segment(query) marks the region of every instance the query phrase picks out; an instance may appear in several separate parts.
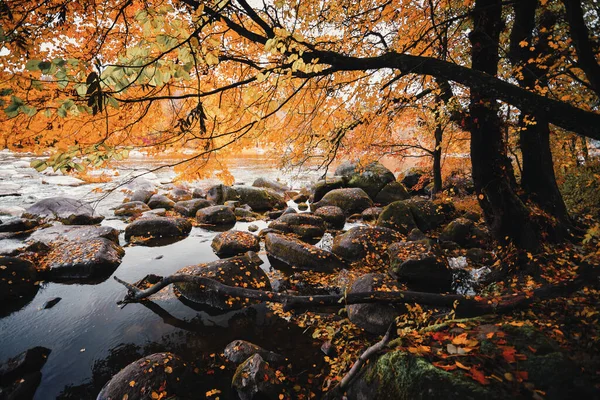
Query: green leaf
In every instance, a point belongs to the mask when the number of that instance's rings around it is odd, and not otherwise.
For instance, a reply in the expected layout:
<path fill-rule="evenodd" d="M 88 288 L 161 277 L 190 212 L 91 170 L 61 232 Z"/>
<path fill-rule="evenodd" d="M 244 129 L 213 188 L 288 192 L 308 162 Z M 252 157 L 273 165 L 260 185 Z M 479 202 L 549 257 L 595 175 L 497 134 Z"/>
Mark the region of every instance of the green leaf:
<path fill-rule="evenodd" d="M 47 165 L 46 161 L 42 160 L 33 160 L 32 162 L 31 160 L 30 166 L 40 172 L 47 168 L 48 165 Z"/>
<path fill-rule="evenodd" d="M 47 73 L 51 71 L 52 67 L 52 63 L 51 62 L 43 61 L 38 63 L 38 67 L 43 73 Z"/>
<path fill-rule="evenodd" d="M 67 111 L 62 107 L 61 107 L 57 109 L 57 113 L 60 117 L 65 118 L 67 115 Z"/>
<path fill-rule="evenodd" d="M 25 65 L 25 68 L 30 71 L 36 71 L 40 69 L 39 64 L 43 62 L 41 60 L 33 59 L 32 60 L 28 60 Z"/>
<path fill-rule="evenodd" d="M 25 114 L 30 117 L 34 116 L 37 112 L 37 109 L 34 107 L 24 105 L 19 107 L 19 111 L 23 112 Z"/>

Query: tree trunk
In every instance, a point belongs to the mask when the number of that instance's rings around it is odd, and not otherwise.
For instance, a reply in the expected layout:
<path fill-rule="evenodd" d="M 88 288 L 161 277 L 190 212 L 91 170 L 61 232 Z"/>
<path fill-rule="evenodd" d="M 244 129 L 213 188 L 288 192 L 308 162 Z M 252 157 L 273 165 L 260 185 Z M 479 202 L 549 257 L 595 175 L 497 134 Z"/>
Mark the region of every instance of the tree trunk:
<path fill-rule="evenodd" d="M 495 98 L 491 98 L 485 93 L 472 89 L 470 97 L 471 137 L 471 152 L 472 172 L 475 188 L 486 219 L 495 237 L 502 242 L 511 241 L 518 247 L 534 251 L 540 248 L 540 237 L 539 232 L 532 220 L 529 210 L 514 192 L 506 166 L 505 148 L 498 111 L 498 104 Z M 469 36 L 471 43 L 472 68 L 496 77 L 498 70 L 498 60 L 499 36 L 503 26 L 501 0 L 477 0 L 474 9 L 474 27 Z"/>
<path fill-rule="evenodd" d="M 556 218 L 565 226 L 571 226 L 571 221 L 569 215 L 556 181 L 554 166 L 550 144 L 550 132 L 548 120 L 541 114 L 526 114 L 522 112 L 519 120 L 520 134 L 520 145 L 523 163 L 521 185 L 526 195 L 544 210 Z M 529 49 L 533 46 L 533 33 L 536 26 L 535 15 L 539 0 L 522 0 L 514 4 L 515 18 L 510 37 L 510 48 L 509 57 L 513 65 L 522 68 L 521 74 L 516 74 L 520 86 L 524 88 L 533 87 L 537 84 L 543 87 L 547 86 L 545 75 L 547 70 L 534 63 L 528 63 L 528 59 L 535 58 L 540 54 L 549 54 L 548 37 L 552 33 L 556 18 L 551 12 L 545 12 L 541 17 L 541 30 L 535 48 L 535 53 Z M 536 121 L 532 126 L 527 121 Z M 523 41 L 529 45 L 522 46 Z"/>
<path fill-rule="evenodd" d="M 442 191 L 442 176 L 441 169 L 442 147 L 443 129 L 440 123 L 436 121 L 435 138 L 435 147 L 433 153 L 433 193 L 438 193 Z"/>

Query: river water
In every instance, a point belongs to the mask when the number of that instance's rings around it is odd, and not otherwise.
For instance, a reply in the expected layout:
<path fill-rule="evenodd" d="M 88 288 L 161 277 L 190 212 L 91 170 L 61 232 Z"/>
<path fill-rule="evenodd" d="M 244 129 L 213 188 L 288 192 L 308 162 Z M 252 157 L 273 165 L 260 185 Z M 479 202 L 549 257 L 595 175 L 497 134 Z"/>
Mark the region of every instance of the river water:
<path fill-rule="evenodd" d="M 52 351 L 42 371 L 43 377 L 34 399 L 72 398 L 77 399 L 94 398 L 104 383 L 121 368 L 140 357 L 158 351 L 172 351 L 207 368 L 207 363 L 217 362 L 218 355 L 229 342 L 236 339 L 249 340 L 293 359 L 299 369 L 319 371 L 320 366 L 312 361 L 322 359 L 308 334 L 278 317 L 263 305 L 254 306 L 241 311 L 215 315 L 189 308 L 168 292 L 147 305 L 133 304 L 120 308 L 116 303 L 125 295 L 125 289 L 111 277 L 105 281 L 94 285 L 43 283 L 35 298 L 22 309 L 0 319 L 0 362 L 35 346 L 44 346 Z M 123 230 L 126 223 L 114 217 L 111 208 L 122 202 L 125 194 L 119 190 L 106 193 L 117 182 L 123 182 L 156 165 L 139 158 L 118 164 L 104 173 L 116 175 L 113 183 L 87 184 L 75 187 L 59 185 L 61 179 L 29 169 L 30 156 L 0 151 L 0 214 L 18 213 L 20 207 L 26 207 L 41 199 L 56 196 L 65 196 L 94 201 L 97 211 L 107 218 L 101 223 Z M 187 238 L 169 245 L 157 247 L 134 246 L 125 248 L 126 254 L 113 275 L 133 283 L 148 274 L 168 275 L 185 266 L 217 259 L 209 245 L 216 233 L 195 226 Z M 279 179 L 297 188 L 307 185 L 318 177 L 318 172 L 307 172 L 300 175 L 282 171 L 274 166 L 267 155 L 245 155 L 231 164 L 231 171 L 237 183 L 251 184 L 256 177 Z M 228 398 L 231 372 L 229 367 L 223 372 L 215 363 L 216 374 L 205 377 L 206 389 L 218 388 L 224 392 L 222 398 Z M 158 185 L 167 183 L 175 178 L 173 171 L 167 168 L 142 177 Z M 22 239 L 0 239 L 0 252 L 20 246 Z M 62 297 L 61 301 L 51 309 L 42 310 L 43 303 L 55 297 Z M 259 254 L 265 262 L 263 269 L 272 272 L 264 250 Z M 208 187 L 217 180 L 206 180 L 190 186 Z M 238 222 L 234 229 L 247 230 L 249 223 Z M 266 227 L 266 222 L 256 221 L 260 229 Z M 121 234 L 121 245 L 126 244 Z M 12 191 L 21 195 L 10 196 Z"/>

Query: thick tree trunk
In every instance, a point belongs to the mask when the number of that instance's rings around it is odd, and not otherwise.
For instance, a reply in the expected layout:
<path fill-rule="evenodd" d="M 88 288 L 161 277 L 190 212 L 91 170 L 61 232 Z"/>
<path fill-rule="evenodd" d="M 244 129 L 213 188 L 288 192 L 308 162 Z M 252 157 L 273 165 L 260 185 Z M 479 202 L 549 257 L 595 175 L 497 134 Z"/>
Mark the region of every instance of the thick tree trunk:
<path fill-rule="evenodd" d="M 442 176 L 441 169 L 442 147 L 443 129 L 439 122 L 436 122 L 435 137 L 435 147 L 433 153 L 433 193 L 438 193 L 442 191 Z"/>
<path fill-rule="evenodd" d="M 521 181 L 521 185 L 527 196 L 547 212 L 556 218 L 565 226 L 571 226 L 571 220 L 556 181 L 554 166 L 550 144 L 550 134 L 549 123 L 542 114 L 526 114 L 522 112 L 519 120 L 520 134 L 520 146 L 522 154 L 523 166 Z M 541 17 L 541 32 L 535 45 L 535 53 L 530 50 L 533 45 L 533 33 L 536 26 L 535 15 L 539 0 L 522 0 L 514 4 L 515 18 L 510 37 L 510 49 L 509 56 L 514 66 L 522 68 L 521 74 L 516 75 L 521 87 L 525 88 L 533 87 L 537 84 L 543 87 L 548 86 L 545 77 L 545 69 L 534 63 L 528 63 L 529 59 L 536 58 L 539 53 L 546 54 L 551 50 L 548 44 L 549 37 L 552 33 L 556 18 L 551 12 L 544 13 Z M 535 120 L 534 126 L 525 122 Z M 528 46 L 522 46 L 521 42 L 527 42 Z"/>
<path fill-rule="evenodd" d="M 505 147 L 498 112 L 498 102 L 486 93 L 472 89 L 470 98 L 471 134 L 471 150 L 472 172 L 475 187 L 484 215 L 496 238 L 501 241 L 513 241 L 518 247 L 530 250 L 537 250 L 540 246 L 540 234 L 532 220 L 528 209 L 515 193 L 511 185 L 510 176 L 506 166 Z M 501 0 L 476 0 L 474 12 L 474 27 L 469 36 L 472 46 L 472 68 L 486 73 L 496 77 L 498 70 L 498 59 L 499 36 L 503 26 Z"/>

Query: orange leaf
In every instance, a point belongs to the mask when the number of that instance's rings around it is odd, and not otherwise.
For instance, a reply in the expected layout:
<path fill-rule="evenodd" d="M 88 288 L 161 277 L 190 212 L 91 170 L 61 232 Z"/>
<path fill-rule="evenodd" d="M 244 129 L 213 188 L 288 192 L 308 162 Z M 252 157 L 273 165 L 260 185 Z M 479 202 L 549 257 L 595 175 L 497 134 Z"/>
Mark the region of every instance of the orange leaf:
<path fill-rule="evenodd" d="M 484 373 L 476 368 L 477 367 L 471 367 L 471 368 L 468 374 L 471 378 L 483 385 L 487 385 L 491 382 L 486 378 Z"/>
<path fill-rule="evenodd" d="M 515 360 L 515 355 L 516 351 L 514 347 L 512 347 L 506 346 L 508 347 L 504 347 L 502 354 L 505 360 L 509 363 L 513 363 L 517 360 Z"/>
<path fill-rule="evenodd" d="M 445 365 L 441 362 L 437 361 L 439 362 L 434 362 L 433 365 L 438 368 L 442 369 L 446 371 L 451 371 L 457 369 L 457 366 L 455 365 Z"/>
<path fill-rule="evenodd" d="M 462 369 L 466 370 L 470 370 L 470 367 L 468 367 L 461 363 L 457 361 L 455 361 L 455 365 Z"/>

